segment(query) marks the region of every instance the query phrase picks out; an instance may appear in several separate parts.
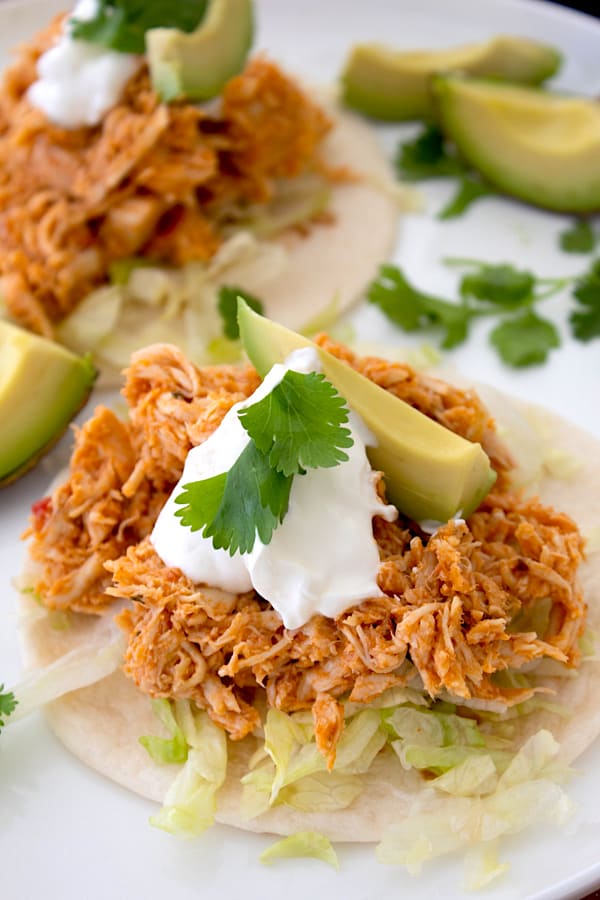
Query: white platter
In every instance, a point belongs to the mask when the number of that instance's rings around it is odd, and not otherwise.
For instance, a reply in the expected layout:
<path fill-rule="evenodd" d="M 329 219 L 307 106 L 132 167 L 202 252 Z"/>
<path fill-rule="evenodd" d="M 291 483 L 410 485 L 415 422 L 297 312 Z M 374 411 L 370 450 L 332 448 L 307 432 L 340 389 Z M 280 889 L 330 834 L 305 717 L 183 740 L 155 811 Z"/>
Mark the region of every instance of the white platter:
<path fill-rule="evenodd" d="M 376 864 L 371 846 L 342 845 L 339 874 L 315 860 L 292 860 L 267 869 L 257 859 L 271 839 L 217 827 L 195 843 L 181 842 L 147 825 L 153 806 L 85 769 L 56 742 L 39 715 L 7 729 L 0 738 L 0 896 L 8 900 L 43 897 L 53 900 L 153 900 L 240 897 L 297 900 L 335 895 L 350 900 L 410 896 L 414 900 L 463 897 L 461 860 L 441 860 L 415 880 L 401 870 Z M 381 39 L 405 47 L 442 46 L 509 32 L 533 36 L 560 47 L 567 61 L 556 85 L 591 95 L 600 95 L 600 23 L 550 4 L 508 0 L 257 0 L 259 27 L 257 44 L 291 70 L 316 83 L 333 81 L 351 42 L 361 39 Z M 441 256 L 465 256 L 524 264 L 543 276 L 583 272 L 590 258 L 564 255 L 557 248 L 557 235 L 568 220 L 500 199 L 481 200 L 467 215 L 451 223 L 440 223 L 433 216 L 449 196 L 450 185 L 440 183 L 424 188 L 426 213 L 405 217 L 395 258 L 422 289 L 448 294 L 456 290 L 457 275 L 440 264 Z M 503 844 L 502 857 L 511 861 L 508 876 L 484 891 L 488 900 L 553 900 L 580 896 L 600 884 L 600 742 L 580 759 L 570 792 L 580 808 L 568 831 L 539 828 Z M 566 293 L 547 302 L 545 312 L 562 328 L 563 344 L 547 365 L 516 372 L 501 365 L 486 342 L 487 324 L 480 323 L 467 344 L 447 356 L 447 364 L 472 377 L 557 411 L 600 437 L 600 340 L 585 345 L 572 341 L 565 326 L 569 302 Z M 42 495 L 51 473 L 46 465 L 0 493 L 0 679 L 12 684 L 19 674 L 15 598 L 10 581 L 19 572 L 23 551 L 19 541 L 31 503 Z M 0 60 L 6 61 L 8 49 L 40 28 L 64 3 L 25 0 L 0 4 Z M 363 339 L 410 346 L 408 338 L 388 325 L 374 308 L 362 305 L 349 317 Z M 381 140 L 392 153 L 403 128 L 380 128 Z"/>

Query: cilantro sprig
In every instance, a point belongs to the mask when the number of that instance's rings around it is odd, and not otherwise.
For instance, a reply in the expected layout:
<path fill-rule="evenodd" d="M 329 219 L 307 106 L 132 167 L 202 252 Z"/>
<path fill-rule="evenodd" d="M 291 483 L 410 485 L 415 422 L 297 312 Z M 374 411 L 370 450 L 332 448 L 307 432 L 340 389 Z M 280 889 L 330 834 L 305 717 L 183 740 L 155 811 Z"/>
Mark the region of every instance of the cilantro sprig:
<path fill-rule="evenodd" d="M 4 692 L 4 685 L 0 683 L 0 733 L 4 726 L 7 717 L 11 715 L 17 705 L 17 700 L 12 692 Z"/>
<path fill-rule="evenodd" d="M 586 273 L 576 280 L 573 295 L 578 303 L 577 308 L 570 314 L 570 323 L 574 336 L 581 341 L 586 342 L 596 337 L 600 337 L 600 259 L 596 259 Z"/>
<path fill-rule="evenodd" d="M 181 508 L 175 513 L 183 525 L 211 539 L 215 549 L 226 549 L 232 556 L 235 552 L 248 553 L 253 549 L 257 536 L 263 544 L 269 544 L 274 530 L 283 521 L 288 509 L 290 492 L 294 477 L 304 475 L 309 468 L 333 467 L 349 458 L 344 450 L 353 444 L 351 431 L 343 426 L 348 420 L 348 410 L 343 399 L 321 373 L 300 373 L 289 370 L 268 395 L 256 403 L 238 412 L 240 422 L 250 437 L 250 441 L 229 470 L 213 477 L 184 485 L 182 493 L 174 500 Z"/>
<path fill-rule="evenodd" d="M 438 218 L 444 220 L 455 218 L 463 214 L 478 198 L 498 193 L 488 184 L 463 160 L 459 156 L 435 124 L 426 124 L 418 135 L 412 140 L 404 142 L 399 146 L 395 161 L 396 169 L 400 177 L 408 181 L 416 181 L 434 178 L 448 177 L 457 179 L 455 194 L 444 208 L 439 211 Z"/>
<path fill-rule="evenodd" d="M 562 289 L 572 280 L 567 278 L 539 278 L 527 270 L 520 270 L 506 263 L 490 264 L 468 259 L 446 259 L 446 264 L 463 266 L 469 270 L 462 276 L 459 287 L 459 300 L 455 301 L 434 297 L 415 288 L 397 266 L 381 265 L 378 278 L 370 285 L 367 295 L 368 300 L 378 306 L 390 320 L 406 331 L 416 331 L 433 327 L 441 331 L 441 346 L 445 349 L 454 348 L 467 340 L 472 320 L 485 316 L 502 316 L 500 323 L 490 334 L 490 340 L 505 363 L 514 367 L 520 367 L 545 361 L 551 349 L 560 345 L 559 334 L 553 323 L 534 313 L 530 307 Z M 522 311 L 516 317 L 512 315 L 518 310 Z"/>
<path fill-rule="evenodd" d="M 189 33 L 195 29 L 205 16 L 208 0 L 137 0 L 99 0 L 97 10 L 93 18 L 86 20 L 70 19 L 73 37 L 103 46 L 124 53 L 144 54 L 145 50 L 145 36 L 147 31 L 155 27 L 176 28 Z"/>

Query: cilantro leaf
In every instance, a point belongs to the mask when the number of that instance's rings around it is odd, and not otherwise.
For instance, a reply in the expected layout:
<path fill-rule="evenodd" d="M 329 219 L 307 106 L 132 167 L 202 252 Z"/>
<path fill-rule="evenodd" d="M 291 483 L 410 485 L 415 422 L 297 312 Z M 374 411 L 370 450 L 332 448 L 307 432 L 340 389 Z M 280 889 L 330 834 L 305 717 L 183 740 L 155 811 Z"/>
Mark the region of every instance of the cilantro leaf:
<path fill-rule="evenodd" d="M 492 195 L 497 193 L 492 187 L 483 182 L 480 178 L 475 176 L 465 175 L 458 181 L 458 188 L 454 196 L 450 201 L 438 214 L 438 219 L 442 220 L 446 220 L 460 216 L 478 199 L 482 197 Z"/>
<path fill-rule="evenodd" d="M 436 125 L 427 125 L 419 135 L 413 140 L 402 143 L 398 149 L 395 164 L 398 174 L 406 180 L 414 181 L 423 179 L 461 175 L 468 170 L 466 164 L 455 154 L 449 151 L 442 132 Z"/>
<path fill-rule="evenodd" d="M 219 288 L 217 309 L 222 319 L 223 336 L 231 340 L 237 340 L 239 337 L 239 328 L 237 318 L 238 298 L 242 299 L 256 312 L 263 314 L 263 302 L 251 294 L 235 286 L 230 286 L 224 285 Z"/>
<path fill-rule="evenodd" d="M 572 312 L 569 318 L 573 335 L 582 342 L 586 342 L 600 336 L 600 301 L 597 306 L 584 310 L 577 310 Z"/>
<path fill-rule="evenodd" d="M 367 293 L 368 301 L 378 306 L 387 317 L 398 326 L 409 332 L 433 325 L 442 328 L 444 335 L 440 346 L 446 349 L 454 348 L 467 338 L 470 319 L 477 313 L 464 303 L 458 304 L 428 295 L 418 290 L 411 285 L 399 267 L 391 265 L 381 265 L 378 277 L 369 287 Z"/>
<path fill-rule="evenodd" d="M 506 307 L 514 308 L 528 302 L 532 298 L 536 280 L 535 276 L 527 270 L 519 270 L 509 264 L 488 264 L 482 263 L 475 272 L 468 273 L 461 278 L 460 291 L 462 297 L 472 297 L 481 301 L 486 301 Z"/>
<path fill-rule="evenodd" d="M 600 303 L 600 259 L 596 259 L 592 264 L 587 272 L 575 281 L 575 285 L 573 291 L 574 296 L 581 304 L 592 307 Z"/>
<path fill-rule="evenodd" d="M 202 530 L 203 537 L 212 538 L 213 547 L 228 550 L 231 556 L 236 552 L 247 553 L 253 549 L 257 534 L 263 544 L 268 544 L 276 527 L 283 519 L 287 511 L 292 480 L 292 476 L 286 476 L 271 468 L 267 454 L 262 453 L 251 440 L 228 472 L 203 480 L 184 485 L 184 491 L 174 500 L 178 504 L 184 504 L 176 514 L 192 531 Z"/>
<path fill-rule="evenodd" d="M 497 349 L 504 362 L 514 367 L 522 367 L 545 362 L 551 349 L 558 347 L 560 343 L 559 335 L 553 323 L 540 317 L 532 309 L 528 309 L 514 318 L 506 319 L 493 330 L 490 335 L 490 341 Z"/>
<path fill-rule="evenodd" d="M 240 411 L 239 416 L 241 423 L 259 449 L 268 456 L 270 465 L 277 471 L 285 475 L 304 474 L 306 469 L 334 467 L 349 457 L 341 448 L 352 446 L 353 442 L 350 431 L 340 426 L 348 420 L 348 410 L 343 399 L 321 373 L 304 374 L 290 370 L 268 395 L 258 402 Z"/>
<path fill-rule="evenodd" d="M 353 446 L 351 432 L 341 425 L 348 420 L 348 411 L 343 400 L 321 374 L 288 371 L 280 383 L 264 398 L 237 413 L 251 439 L 229 471 L 203 480 L 186 484 L 174 502 L 182 507 L 175 513 L 183 525 L 211 539 L 215 548 L 227 549 L 232 556 L 235 552 L 248 553 L 253 549 L 257 535 L 264 545 L 270 542 L 274 530 L 283 520 L 288 508 L 290 491 L 294 476 L 305 474 L 307 468 L 332 467 L 348 458 L 341 448 Z"/>
<path fill-rule="evenodd" d="M 590 223 L 587 219 L 578 219 L 568 228 L 559 234 L 559 241 L 561 249 L 566 252 L 573 253 L 587 253 L 593 251 L 596 243 L 596 237 L 593 229 Z"/>
<path fill-rule="evenodd" d="M 12 692 L 3 693 L 4 689 L 4 685 L 0 683 L 0 732 L 4 726 L 6 718 L 13 712 L 17 705 L 17 701 Z"/>
<path fill-rule="evenodd" d="M 573 294 L 581 307 L 572 312 L 570 316 L 570 322 L 573 334 L 577 339 L 586 342 L 596 337 L 600 337 L 600 259 L 596 259 L 588 271 L 583 276 L 576 280 Z"/>
<path fill-rule="evenodd" d="M 82 21 L 72 17 L 70 22 L 74 38 L 98 44 L 111 49 L 126 53 L 143 54 L 145 50 L 145 34 L 149 29 L 159 27 L 176 28 L 186 32 L 192 32 L 203 19 L 208 5 L 208 0 L 137 0 L 99 0 L 96 15 L 91 19 Z"/>

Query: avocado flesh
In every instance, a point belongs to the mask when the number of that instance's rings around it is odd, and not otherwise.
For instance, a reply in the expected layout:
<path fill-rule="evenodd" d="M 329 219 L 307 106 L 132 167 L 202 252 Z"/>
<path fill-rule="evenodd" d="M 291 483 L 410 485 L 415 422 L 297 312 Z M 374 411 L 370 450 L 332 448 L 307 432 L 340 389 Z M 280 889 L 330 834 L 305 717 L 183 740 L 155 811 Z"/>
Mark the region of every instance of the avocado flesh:
<path fill-rule="evenodd" d="M 304 347 L 314 347 L 318 352 L 325 375 L 349 404 L 362 418 L 377 439 L 377 446 L 366 449 L 372 466 L 385 474 L 388 498 L 406 515 L 418 522 L 429 520 L 445 522 L 456 515 L 468 516 L 477 508 L 494 483 L 496 475 L 480 445 L 466 440 L 445 428 L 369 380 L 308 339 L 254 312 L 242 301 L 238 301 L 238 320 L 242 343 L 249 358 L 261 376 L 265 375 L 274 364 L 283 362 L 292 351 Z"/>
<path fill-rule="evenodd" d="M 0 320 L 0 417 L 3 423 L 0 447 L 0 485 L 8 484 L 35 464 L 39 458 L 62 434 L 73 417 L 88 397 L 97 373 L 88 359 L 76 356 L 60 346 Z"/>
<path fill-rule="evenodd" d="M 600 104 L 595 100 L 562 96 L 525 87 L 504 85 L 455 76 L 439 76 L 432 81 L 441 129 L 456 145 L 462 156 L 492 184 L 504 192 L 541 207 L 561 212 L 590 213 L 600 209 Z"/>
<path fill-rule="evenodd" d="M 359 44 L 353 48 L 345 66 L 342 76 L 343 99 L 347 105 L 375 118 L 392 121 L 431 118 L 436 114 L 431 96 L 431 77 L 438 72 L 459 71 L 473 75 L 533 85 L 538 84 L 555 73 L 560 66 L 561 56 L 555 48 L 525 38 L 499 36 L 484 43 L 463 46 L 446 50 L 398 52 L 378 44 Z"/>
<path fill-rule="evenodd" d="M 211 0 L 207 13 L 199 27 L 194 32 L 188 33 L 175 29 L 158 28 L 149 30 L 146 35 L 146 50 L 153 86 L 165 102 L 184 97 L 199 101 L 208 100 L 218 95 L 227 81 L 242 70 L 253 39 L 254 24 L 251 0 Z"/>

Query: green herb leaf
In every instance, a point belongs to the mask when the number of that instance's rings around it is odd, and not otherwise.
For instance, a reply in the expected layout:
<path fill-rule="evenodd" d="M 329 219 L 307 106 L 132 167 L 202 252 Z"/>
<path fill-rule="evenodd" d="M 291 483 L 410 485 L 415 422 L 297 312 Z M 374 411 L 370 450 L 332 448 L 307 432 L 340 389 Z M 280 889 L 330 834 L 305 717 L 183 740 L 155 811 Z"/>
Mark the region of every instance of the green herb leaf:
<path fill-rule="evenodd" d="M 257 535 L 263 544 L 268 544 L 276 527 L 281 523 L 288 509 L 290 491 L 294 475 L 304 475 L 307 468 L 333 467 L 348 458 L 342 449 L 353 445 L 350 430 L 342 426 L 348 419 L 348 411 L 343 400 L 322 374 L 288 371 L 282 380 L 266 397 L 238 413 L 241 423 L 251 437 L 249 442 L 229 471 L 203 480 L 186 484 L 174 502 L 182 507 L 175 513 L 183 525 L 211 539 L 215 548 L 227 549 L 230 554 L 251 552 Z"/>
<path fill-rule="evenodd" d="M 536 282 L 536 277 L 530 272 L 526 270 L 519 270 L 509 264 L 484 264 L 480 265 L 476 271 L 464 275 L 460 284 L 460 292 L 462 297 L 472 297 L 481 301 L 486 301 L 506 307 L 515 308 L 531 300 Z"/>
<path fill-rule="evenodd" d="M 242 299 L 249 305 L 251 309 L 262 315 L 264 307 L 262 301 L 251 294 L 235 286 L 230 286 L 224 285 L 220 287 L 218 294 L 218 310 L 223 322 L 223 335 L 230 340 L 237 340 L 239 337 L 239 328 L 237 318 L 238 298 Z"/>
<path fill-rule="evenodd" d="M 596 243 L 596 237 L 593 229 L 590 223 L 587 219 L 578 219 L 568 228 L 559 234 L 559 241 L 561 249 L 566 252 L 573 253 L 587 253 L 593 251 Z"/>
<path fill-rule="evenodd" d="M 367 297 L 370 302 L 378 306 L 387 317 L 397 325 L 407 331 L 414 331 L 433 325 L 443 329 L 444 335 L 441 345 L 445 350 L 459 345 L 467 338 L 470 319 L 477 313 L 464 304 L 458 304 L 425 294 L 412 286 L 398 267 L 391 265 L 384 265 L 380 267 L 378 278 L 368 288 Z"/>
<path fill-rule="evenodd" d="M 467 166 L 459 157 L 448 150 L 443 134 L 436 125 L 427 125 L 424 129 L 414 140 L 405 142 L 399 146 L 395 162 L 396 168 L 400 176 L 407 180 L 414 180 L 461 175 L 467 171 Z"/>
<path fill-rule="evenodd" d="M 17 705 L 17 700 L 12 692 L 3 693 L 4 689 L 4 685 L 0 683 L 0 732 L 4 726 L 6 718 L 13 712 Z"/>
<path fill-rule="evenodd" d="M 493 195 L 497 193 L 493 188 L 482 181 L 479 177 L 470 175 L 464 175 L 459 181 L 457 190 L 454 196 L 450 201 L 438 214 L 438 219 L 445 220 L 455 218 L 461 215 L 477 200 L 482 197 Z"/>
<path fill-rule="evenodd" d="M 528 309 L 517 317 L 505 320 L 492 331 L 490 337 L 491 342 L 497 349 L 504 362 L 514 367 L 522 367 L 545 362 L 551 349 L 558 347 L 560 343 L 559 335 L 553 323 L 540 317 L 533 310 Z"/>
<path fill-rule="evenodd" d="M 228 472 L 200 481 L 184 485 L 184 490 L 174 501 L 184 506 L 176 514 L 184 525 L 190 527 L 192 531 L 202 530 L 203 537 L 210 537 L 215 548 L 228 550 L 231 556 L 236 552 L 247 553 L 253 549 L 257 534 L 264 544 L 268 544 L 277 525 L 283 520 L 288 507 L 292 476 L 285 476 L 271 468 L 267 455 L 261 452 L 251 440 Z"/>
<path fill-rule="evenodd" d="M 304 474 L 308 468 L 324 468 L 333 467 L 349 458 L 341 448 L 351 447 L 353 443 L 350 431 L 340 426 L 348 420 L 348 410 L 343 399 L 321 373 L 304 374 L 289 370 L 278 385 L 262 400 L 239 412 L 240 421 L 260 451 L 267 454 L 272 468 L 285 475 Z"/>
<path fill-rule="evenodd" d="M 186 32 L 192 32 L 203 19 L 209 0 L 178 0 L 174 3 L 169 0 L 99 0 L 96 16 L 89 20 L 79 20 L 73 17 L 70 21 L 74 38 L 91 42 L 125 53 L 143 54 L 145 50 L 145 34 L 149 29 L 159 27 L 176 28 Z"/>
<path fill-rule="evenodd" d="M 581 341 L 586 342 L 600 336 L 600 303 L 599 305 L 584 311 L 578 310 L 571 313 L 570 320 L 572 331 L 574 336 Z"/>
<path fill-rule="evenodd" d="M 570 316 L 570 322 L 573 334 L 577 339 L 586 342 L 596 337 L 600 337 L 600 259 L 596 259 L 588 271 L 580 278 L 576 280 L 573 295 L 583 308 L 576 309 Z"/>
<path fill-rule="evenodd" d="M 586 306 L 593 307 L 600 303 L 600 259 L 596 259 L 592 264 L 587 272 L 575 281 L 573 292 L 574 297 L 582 304 Z"/>

